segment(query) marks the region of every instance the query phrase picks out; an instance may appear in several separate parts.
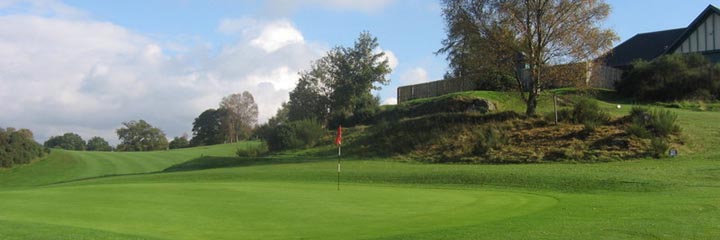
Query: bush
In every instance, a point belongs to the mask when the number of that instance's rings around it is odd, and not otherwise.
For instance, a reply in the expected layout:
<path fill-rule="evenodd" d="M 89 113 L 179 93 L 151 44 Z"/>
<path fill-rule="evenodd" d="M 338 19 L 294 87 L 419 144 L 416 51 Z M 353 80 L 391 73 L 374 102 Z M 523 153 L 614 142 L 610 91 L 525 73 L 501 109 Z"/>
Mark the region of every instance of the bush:
<path fill-rule="evenodd" d="M 661 158 L 665 157 L 669 149 L 669 145 L 663 138 L 657 137 L 655 137 L 651 139 L 651 142 L 650 147 L 648 150 L 650 155 L 656 158 Z"/>
<path fill-rule="evenodd" d="M 478 90 L 506 91 L 512 90 L 517 87 L 517 82 L 515 76 L 509 75 L 506 73 L 498 71 L 490 71 L 490 72 L 482 75 L 477 81 Z"/>
<path fill-rule="evenodd" d="M 322 136 L 324 135 L 325 131 L 321 124 L 314 120 L 301 120 L 299 121 L 291 121 L 277 126 L 273 128 L 267 127 L 263 127 L 263 130 L 258 132 L 260 138 L 266 142 L 267 142 L 268 147 L 271 151 L 299 148 L 310 147 L 315 146 Z"/>
<path fill-rule="evenodd" d="M 652 129 L 656 136 L 661 137 L 666 137 L 672 134 L 680 132 L 679 126 L 675 123 L 677 119 L 677 114 L 674 113 L 668 110 L 656 110 L 651 112 L 651 116 L 650 125 Z"/>
<path fill-rule="evenodd" d="M 39 144 L 33 140 L 33 134 L 30 130 L 24 129 L 16 130 L 13 128 L 8 128 L 6 129 L 0 128 L 0 168 L 8 168 L 18 164 L 25 164 L 29 163 L 34 159 L 44 156 L 48 152 Z"/>
<path fill-rule="evenodd" d="M 565 109 L 558 111 L 558 120 L 561 121 L 584 125 L 586 130 L 594 130 L 595 127 L 607 123 L 610 119 L 610 115 L 601 109 L 600 108 L 597 102 L 587 98 L 582 98 L 573 104 L 573 108 L 571 110 Z M 554 120 L 554 116 L 552 113 L 545 117 L 550 120 Z"/>
<path fill-rule="evenodd" d="M 622 80 L 616 83 L 616 88 L 620 94 L 646 101 L 667 101 L 692 99 L 705 100 L 717 100 L 720 90 L 720 65 L 713 64 L 706 58 L 699 54 L 673 54 L 669 55 L 664 55 L 650 62 L 644 61 L 638 61 L 634 63 L 632 69 L 623 74 Z"/>
<path fill-rule="evenodd" d="M 261 156 L 269 152 L 268 145 L 265 141 L 261 141 L 259 145 L 254 147 L 240 148 L 237 149 L 236 154 L 237 156 L 242 157 L 256 157 Z"/>
<path fill-rule="evenodd" d="M 626 130 L 627 133 L 641 138 L 662 137 L 668 137 L 669 135 L 678 133 L 681 131 L 680 127 L 676 124 L 677 114 L 674 113 L 668 110 L 648 110 L 647 108 L 637 107 L 633 107 L 630 113 L 631 123 Z"/>

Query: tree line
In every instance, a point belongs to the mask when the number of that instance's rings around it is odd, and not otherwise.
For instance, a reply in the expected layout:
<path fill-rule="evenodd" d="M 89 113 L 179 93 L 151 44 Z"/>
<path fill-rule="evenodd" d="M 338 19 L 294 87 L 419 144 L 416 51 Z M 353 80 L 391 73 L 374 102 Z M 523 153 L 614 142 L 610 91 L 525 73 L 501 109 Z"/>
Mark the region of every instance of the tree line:
<path fill-rule="evenodd" d="M 175 137 L 170 141 L 162 130 L 141 119 L 123 122 L 121 127 L 115 131 L 120 142 L 114 149 L 104 138 L 96 136 L 85 142 L 79 134 L 70 132 L 62 135 L 50 137 L 43 145 L 47 148 L 56 148 L 80 151 L 150 151 L 183 148 L 187 147 L 228 143 L 249 139 L 257 122 L 258 108 L 251 93 L 246 91 L 238 94 L 232 94 L 223 98 L 218 109 L 209 109 L 200 114 L 193 122 L 193 138 L 189 140 L 187 135 Z"/>

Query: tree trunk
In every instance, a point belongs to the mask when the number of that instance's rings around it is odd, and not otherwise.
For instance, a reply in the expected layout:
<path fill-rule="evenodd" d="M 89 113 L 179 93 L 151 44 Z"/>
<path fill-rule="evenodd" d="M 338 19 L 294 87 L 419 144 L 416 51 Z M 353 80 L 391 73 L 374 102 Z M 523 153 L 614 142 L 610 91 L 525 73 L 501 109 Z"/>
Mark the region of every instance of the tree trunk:
<path fill-rule="evenodd" d="M 528 92 L 528 98 L 526 104 L 526 115 L 529 116 L 535 115 L 536 111 L 538 93 L 539 93 L 538 89 L 540 81 L 540 75 L 539 77 L 540 72 L 538 66 L 531 66 L 531 72 L 532 76 L 530 78 L 530 88 Z"/>
<path fill-rule="evenodd" d="M 531 116 L 535 114 L 536 113 L 537 101 L 537 95 L 536 91 L 531 90 L 529 93 L 528 100 L 526 106 L 526 114 L 527 116 Z"/>

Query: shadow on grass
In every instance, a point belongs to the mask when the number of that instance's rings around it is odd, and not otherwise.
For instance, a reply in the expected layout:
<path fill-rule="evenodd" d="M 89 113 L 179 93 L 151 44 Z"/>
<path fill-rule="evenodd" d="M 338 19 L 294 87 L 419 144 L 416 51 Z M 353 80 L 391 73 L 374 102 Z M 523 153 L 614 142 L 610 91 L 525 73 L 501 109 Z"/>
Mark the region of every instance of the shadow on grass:
<path fill-rule="evenodd" d="M 247 158 L 231 157 L 204 156 L 168 167 L 161 172 L 170 172 L 189 171 L 209 169 L 219 168 L 238 167 L 280 164 L 303 163 L 321 161 L 329 159 L 326 157 L 299 157 L 295 156 L 289 157 L 281 157 L 275 156 Z"/>

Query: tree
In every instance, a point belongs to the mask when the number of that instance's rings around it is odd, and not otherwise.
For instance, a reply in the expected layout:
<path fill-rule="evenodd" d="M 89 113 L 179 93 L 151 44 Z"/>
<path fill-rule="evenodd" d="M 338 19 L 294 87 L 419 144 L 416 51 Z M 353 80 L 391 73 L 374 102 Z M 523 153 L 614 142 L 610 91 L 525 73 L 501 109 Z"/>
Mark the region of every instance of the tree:
<path fill-rule="evenodd" d="M 210 145 L 221 144 L 227 139 L 227 128 L 225 120 L 227 119 L 227 110 L 221 108 L 219 109 L 208 109 L 203 112 L 194 120 L 192 129 L 193 133 L 193 137 L 190 141 L 190 145 L 195 146 Z"/>
<path fill-rule="evenodd" d="M 226 117 L 227 125 L 227 142 L 236 142 L 242 139 L 247 139 L 257 122 L 258 112 L 258 107 L 254 100 L 254 98 L 251 93 L 245 91 L 241 94 L 232 94 L 223 98 L 220 104 L 220 108 L 224 109 L 228 112 Z"/>
<path fill-rule="evenodd" d="M 61 136 L 54 136 L 48 139 L 44 144 L 45 147 L 50 148 L 59 148 L 67 150 L 73 150 L 82 151 L 86 149 L 85 141 L 78 134 L 69 132 L 64 134 Z"/>
<path fill-rule="evenodd" d="M 530 115 L 535 114 L 537 103 L 537 98 L 547 76 L 548 66 L 552 64 L 564 64 L 588 62 L 596 58 L 611 48 L 612 42 L 618 38 L 612 30 L 603 29 L 601 23 L 608 17 L 610 6 L 601 0 L 446 0 L 445 5 L 457 4 L 466 10 L 470 23 L 486 36 L 496 36 L 492 33 L 499 28 L 506 29 L 514 41 L 496 41 L 504 49 L 512 49 L 521 56 L 529 74 L 528 87 L 518 87 L 526 104 L 526 114 Z"/>
<path fill-rule="evenodd" d="M 329 116 L 331 105 L 330 97 L 332 92 L 331 86 L 333 79 L 329 71 L 331 64 L 328 57 L 323 57 L 312 64 L 311 69 L 300 73 L 300 77 L 296 86 L 289 94 L 288 110 L 287 114 L 288 120 L 293 121 L 308 119 L 318 120 L 324 122 Z"/>
<path fill-rule="evenodd" d="M 362 32 L 356 41 L 353 47 L 336 47 L 330 51 L 322 58 L 314 62 L 310 71 L 302 72 L 298 85 L 291 93 L 288 105 L 289 110 L 288 114 L 289 120 L 294 121 L 307 119 L 320 121 L 327 125 L 334 126 L 345 121 L 357 121 L 368 112 L 376 111 L 380 103 L 371 95 L 371 90 L 379 90 L 381 85 L 388 84 L 390 80 L 386 76 L 391 72 L 385 52 L 379 51 L 377 39 L 367 32 Z"/>
<path fill-rule="evenodd" d="M 97 136 L 95 136 L 87 141 L 86 148 L 89 151 L 112 151 L 112 148 L 106 140 L 101 137 Z"/>
<path fill-rule="evenodd" d="M 163 150 L 168 148 L 168 142 L 166 137 L 162 130 L 151 125 L 142 119 L 138 121 L 131 121 L 122 123 L 124 127 L 116 130 L 117 135 L 121 142 L 116 148 L 120 151 L 144 151 Z"/>
<path fill-rule="evenodd" d="M 442 47 L 435 54 L 447 54 L 447 59 L 449 63 L 449 69 L 444 78 L 449 79 L 464 79 L 476 82 L 479 89 L 488 90 L 498 90 L 502 91 L 514 89 L 516 81 L 515 76 L 515 59 L 517 53 L 510 43 L 516 41 L 511 33 L 508 26 L 498 23 L 486 29 L 479 28 L 473 21 L 473 17 L 470 11 L 473 1 L 444 0 L 443 5 L 443 15 L 446 26 L 447 38 L 442 41 Z"/>
<path fill-rule="evenodd" d="M 28 163 L 34 159 L 44 156 L 45 152 L 40 144 L 34 141 L 32 132 L 27 129 L 23 129 L 17 130 L 13 128 L 5 128 L 7 129 L 0 128 L 0 168 L 8 168 L 18 164 L 24 164 Z"/>
<path fill-rule="evenodd" d="M 182 137 L 174 137 L 172 141 L 170 141 L 169 146 L 170 149 L 176 149 L 189 147 L 189 142 L 187 138 L 187 135 L 183 135 Z"/>

